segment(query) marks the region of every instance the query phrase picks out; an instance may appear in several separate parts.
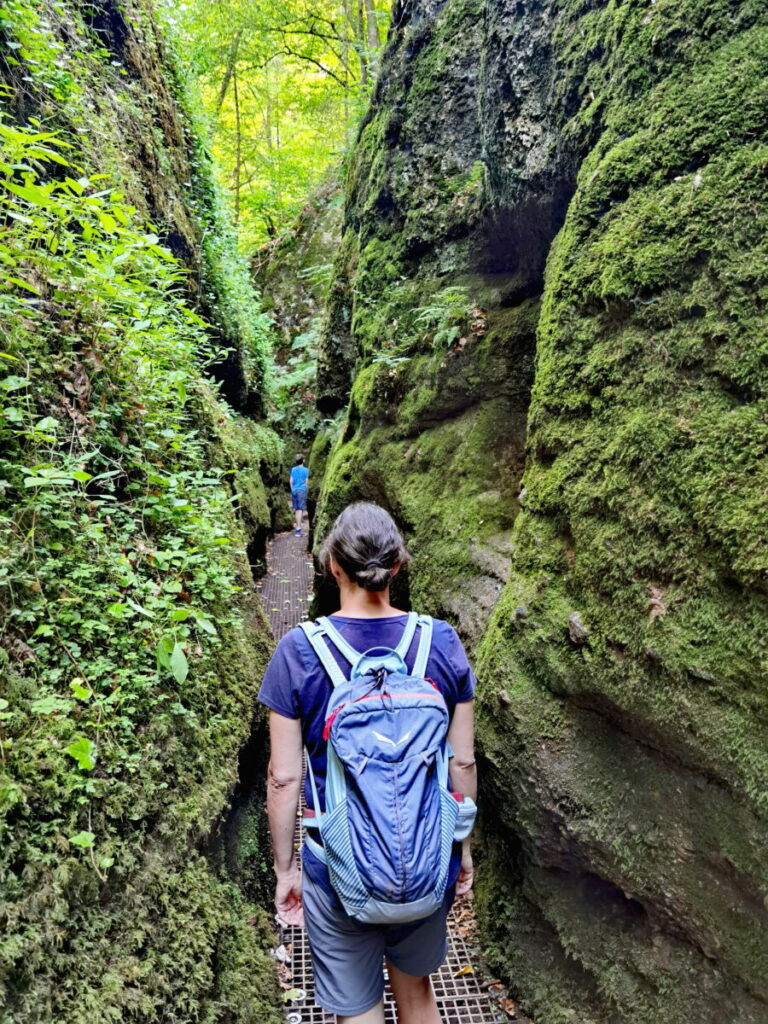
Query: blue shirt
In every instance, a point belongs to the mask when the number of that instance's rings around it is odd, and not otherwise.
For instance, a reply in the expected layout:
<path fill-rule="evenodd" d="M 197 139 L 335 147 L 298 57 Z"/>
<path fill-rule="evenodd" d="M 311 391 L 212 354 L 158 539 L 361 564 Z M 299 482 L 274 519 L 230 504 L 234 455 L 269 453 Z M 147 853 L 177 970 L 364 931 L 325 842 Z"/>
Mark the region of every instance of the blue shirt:
<path fill-rule="evenodd" d="M 326 710 L 333 686 L 303 631 L 296 626 L 282 638 L 267 668 L 258 696 L 260 702 L 285 717 L 301 720 L 303 740 L 308 752 L 315 776 L 322 811 L 324 807 L 324 794 L 327 765 L 326 742 L 323 738 Z M 425 675 L 437 685 L 444 697 L 451 719 L 456 704 L 473 700 L 476 680 L 456 631 L 446 622 L 435 618 L 433 622 L 433 637 Z M 355 650 L 364 651 L 375 646 L 397 647 L 407 620 L 405 613 L 387 618 L 363 619 L 334 615 L 330 617 L 334 625 Z M 304 866 L 311 878 L 332 894 L 326 867 L 305 848 L 303 855 Z M 331 644 L 334 657 L 345 676 L 349 676 L 350 664 Z M 418 628 L 406 658 L 407 668 L 412 668 L 415 659 L 419 632 Z M 452 884 L 458 873 L 461 858 L 455 856 L 448 882 Z M 313 807 L 310 783 L 305 781 L 305 804 L 309 809 Z"/>
<path fill-rule="evenodd" d="M 292 491 L 302 489 L 306 489 L 309 472 L 308 468 L 302 465 L 297 465 L 292 468 L 290 475 L 290 485 Z"/>

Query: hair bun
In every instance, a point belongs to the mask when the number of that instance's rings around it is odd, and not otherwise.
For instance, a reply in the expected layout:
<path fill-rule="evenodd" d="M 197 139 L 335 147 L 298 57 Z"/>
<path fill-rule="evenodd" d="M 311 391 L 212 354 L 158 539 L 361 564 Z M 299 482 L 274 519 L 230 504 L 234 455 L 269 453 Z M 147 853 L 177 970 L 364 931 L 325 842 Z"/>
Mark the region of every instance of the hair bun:
<path fill-rule="evenodd" d="M 352 578 L 355 583 L 367 590 L 372 591 L 380 591 L 386 588 L 390 581 L 391 577 L 391 569 L 384 567 L 380 563 L 369 568 L 367 566 L 357 571 Z"/>

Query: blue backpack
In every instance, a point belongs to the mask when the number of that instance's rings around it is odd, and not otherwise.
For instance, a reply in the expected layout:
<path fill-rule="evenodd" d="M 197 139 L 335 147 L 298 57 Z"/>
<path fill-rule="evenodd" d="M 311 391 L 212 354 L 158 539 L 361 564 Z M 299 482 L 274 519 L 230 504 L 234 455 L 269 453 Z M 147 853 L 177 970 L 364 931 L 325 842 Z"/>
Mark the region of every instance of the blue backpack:
<path fill-rule="evenodd" d="M 332 884 L 347 914 L 365 923 L 401 923 L 426 918 L 441 906 L 446 890 L 453 843 L 466 837 L 472 829 L 476 810 L 473 800 L 449 792 L 448 708 L 437 686 L 424 678 L 432 637 L 432 618 L 410 613 L 398 648 L 375 647 L 361 654 L 352 648 L 326 617 L 300 624 L 335 687 L 327 705 L 325 735 L 328 745 L 325 813 L 321 814 L 316 784 L 309 757 L 307 763 L 316 817 L 304 817 L 304 826 L 319 829 L 323 845 L 306 836 L 308 846 L 327 866 Z M 404 660 L 418 626 L 420 633 L 414 668 L 409 673 Z M 350 678 L 346 679 L 328 645 L 330 641 L 351 664 Z"/>

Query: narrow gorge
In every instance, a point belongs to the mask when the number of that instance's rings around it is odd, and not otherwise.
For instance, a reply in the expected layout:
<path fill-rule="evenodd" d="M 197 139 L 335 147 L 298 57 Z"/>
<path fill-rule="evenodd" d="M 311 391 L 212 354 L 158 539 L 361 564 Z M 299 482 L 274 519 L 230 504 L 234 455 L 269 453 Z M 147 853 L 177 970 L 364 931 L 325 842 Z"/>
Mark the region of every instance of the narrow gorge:
<path fill-rule="evenodd" d="M 269 948 L 269 849 L 261 806 L 266 733 L 254 698 L 273 642 L 254 591 L 269 534 L 290 528 L 283 483 L 296 445 L 308 447 L 314 550 L 338 511 L 358 497 L 384 504 L 405 531 L 413 560 L 398 582 L 397 600 L 455 623 L 476 667 L 481 806 L 476 897 L 483 950 L 493 970 L 536 1024 L 768 1024 L 768 330 L 768 12 L 759 0 L 397 0 L 370 103 L 342 167 L 306 205 L 292 228 L 243 260 L 179 62 L 148 1 L 11 0 L 2 9 L 2 343 L 0 641 L 0 1020 L 5 1024 L 140 1022 L 267 1024 L 284 1018 Z M 314 611 L 331 611 L 334 594 L 318 577 Z M 274 380 L 288 396 L 276 414 Z"/>

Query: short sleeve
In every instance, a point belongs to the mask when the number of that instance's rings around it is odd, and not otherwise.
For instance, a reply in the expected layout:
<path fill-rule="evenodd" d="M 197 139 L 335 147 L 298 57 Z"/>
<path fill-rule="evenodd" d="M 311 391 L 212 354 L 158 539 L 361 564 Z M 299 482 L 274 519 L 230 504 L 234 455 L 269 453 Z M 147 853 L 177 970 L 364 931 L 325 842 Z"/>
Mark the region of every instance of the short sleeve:
<path fill-rule="evenodd" d="M 280 714 L 291 719 L 301 718 L 300 710 L 292 682 L 297 676 L 296 665 L 299 655 L 290 633 L 281 639 L 267 667 L 258 695 L 259 702 Z"/>
<path fill-rule="evenodd" d="M 464 703 L 473 700 L 476 686 L 476 678 L 468 661 L 467 656 L 461 641 L 455 630 L 451 627 L 449 647 L 449 660 L 456 679 L 457 687 L 456 703 Z"/>

